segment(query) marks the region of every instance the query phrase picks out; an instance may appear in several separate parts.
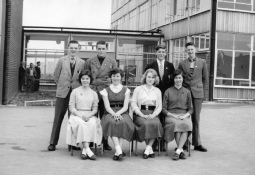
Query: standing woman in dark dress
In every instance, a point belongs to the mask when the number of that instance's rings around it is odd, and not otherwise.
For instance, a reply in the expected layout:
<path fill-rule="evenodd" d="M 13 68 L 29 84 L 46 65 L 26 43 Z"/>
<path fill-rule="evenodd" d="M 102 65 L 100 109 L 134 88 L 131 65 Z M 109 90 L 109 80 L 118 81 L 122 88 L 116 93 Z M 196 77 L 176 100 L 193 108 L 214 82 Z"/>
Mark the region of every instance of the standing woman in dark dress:
<path fill-rule="evenodd" d="M 123 140 L 132 141 L 135 128 L 133 123 L 128 113 L 128 109 L 130 94 L 130 90 L 126 87 L 121 84 L 121 80 L 124 75 L 123 69 L 115 68 L 110 71 L 109 77 L 111 78 L 112 84 L 108 87 L 100 91 L 104 102 L 105 108 L 105 113 L 102 119 L 103 135 L 105 139 L 109 136 L 111 137 L 114 144 L 116 152 L 112 160 L 122 160 L 124 155 L 123 156 L 122 148 Z"/>
<path fill-rule="evenodd" d="M 145 71 L 145 72 L 142 78 L 142 83 L 143 85 L 136 87 L 133 94 L 131 103 L 132 109 L 136 115 L 134 117 L 133 121 L 136 126 L 136 136 L 137 141 L 141 142 L 146 141 L 146 147 L 143 156 L 144 159 L 152 158 L 156 157 L 152 149 L 152 145 L 156 138 L 161 138 L 163 135 L 163 129 L 160 121 L 158 116 L 162 110 L 162 98 L 161 91 L 155 86 L 159 80 L 157 73 L 154 69 L 149 69 Z"/>
<path fill-rule="evenodd" d="M 162 113 L 166 116 L 165 121 L 165 133 L 164 138 L 166 142 L 170 142 L 174 140 L 174 138 L 177 144 L 177 148 L 175 153 L 173 156 L 173 160 L 186 159 L 186 155 L 183 151 L 183 146 L 190 135 L 192 131 L 192 126 L 191 117 L 190 117 L 193 112 L 193 109 L 191 95 L 190 91 L 182 86 L 183 78 L 183 73 L 180 69 L 175 70 L 173 77 L 174 79 L 174 86 L 167 89 L 164 95 L 163 100 L 163 108 Z"/>

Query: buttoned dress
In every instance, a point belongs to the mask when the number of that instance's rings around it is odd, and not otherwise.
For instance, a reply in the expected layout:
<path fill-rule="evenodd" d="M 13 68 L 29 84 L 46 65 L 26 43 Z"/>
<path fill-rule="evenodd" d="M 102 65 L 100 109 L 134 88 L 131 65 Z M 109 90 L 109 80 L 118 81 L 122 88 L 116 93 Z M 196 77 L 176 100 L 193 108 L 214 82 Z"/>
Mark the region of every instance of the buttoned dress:
<path fill-rule="evenodd" d="M 152 119 L 146 119 L 137 115 L 134 115 L 133 121 L 136 127 L 136 134 L 135 139 L 140 142 L 142 142 L 146 140 L 146 139 L 150 139 L 161 138 L 163 135 L 163 129 L 160 121 L 158 117 L 162 109 L 162 101 L 161 92 L 158 88 L 153 86 L 149 90 L 146 86 L 146 85 L 142 85 L 135 88 L 132 98 L 131 103 L 132 110 L 134 111 L 138 108 L 143 114 L 147 115 L 152 113 L 156 114 L 156 117 Z M 141 107 L 142 105 L 149 106 L 153 106 L 156 108 L 153 110 L 142 110 Z"/>
<path fill-rule="evenodd" d="M 184 118 L 183 120 L 174 118 L 175 117 L 167 116 L 168 111 L 169 112 L 173 114 L 186 114 L 188 111 L 191 115 L 193 112 L 193 108 L 192 103 L 191 94 L 189 90 L 183 87 L 182 86 L 179 90 L 174 86 L 169 88 L 168 88 L 165 93 L 163 99 L 163 108 L 162 113 L 166 116 L 165 120 L 165 124 L 164 131 L 165 129 L 164 139 L 166 142 L 170 142 L 174 140 L 174 133 L 177 132 L 188 132 L 189 137 L 192 131 L 192 126 L 191 117 Z"/>
<path fill-rule="evenodd" d="M 105 110 L 104 117 L 103 115 L 102 121 L 103 135 L 106 140 L 108 136 L 113 137 L 123 138 L 128 141 L 132 141 L 135 130 L 135 127 L 128 113 L 128 110 L 120 115 L 124 118 L 123 119 L 118 121 L 114 120 L 113 116 L 110 114 Z M 108 98 L 110 105 L 115 105 L 116 103 L 116 106 L 110 108 L 115 112 L 119 111 L 122 107 L 123 107 L 125 99 L 125 95 L 131 91 L 126 87 L 120 84 L 118 86 L 114 86 L 112 83 L 110 86 L 99 92 L 103 96 L 108 96 Z"/>
<path fill-rule="evenodd" d="M 85 90 L 84 87 L 80 86 L 72 91 L 70 98 L 69 104 L 69 108 L 72 114 L 70 116 L 69 121 L 68 121 L 71 127 L 72 133 L 75 137 L 77 146 L 83 142 L 92 142 L 97 144 L 100 145 L 102 140 L 102 128 L 100 124 L 100 120 L 95 116 L 92 117 L 86 122 L 81 118 L 73 114 L 74 111 L 77 111 L 81 113 L 86 114 L 90 113 L 93 109 L 98 108 L 98 96 L 96 92 L 91 89 L 90 88 Z"/>

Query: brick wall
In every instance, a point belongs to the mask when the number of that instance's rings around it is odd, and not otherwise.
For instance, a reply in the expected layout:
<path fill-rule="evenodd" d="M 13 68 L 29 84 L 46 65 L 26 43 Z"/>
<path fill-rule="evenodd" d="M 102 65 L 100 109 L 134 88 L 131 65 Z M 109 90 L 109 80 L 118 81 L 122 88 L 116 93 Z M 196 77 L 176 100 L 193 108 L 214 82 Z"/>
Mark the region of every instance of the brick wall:
<path fill-rule="evenodd" d="M 5 33 L 6 40 L 5 41 L 4 71 L 4 75 L 3 100 L 3 104 L 7 104 L 16 94 L 18 91 L 18 73 L 20 63 L 22 56 L 21 49 L 22 51 L 22 26 L 23 0 L 7 0 L 7 14 L 6 19 L 7 17 L 7 24 L 6 22 L 7 27 Z"/>

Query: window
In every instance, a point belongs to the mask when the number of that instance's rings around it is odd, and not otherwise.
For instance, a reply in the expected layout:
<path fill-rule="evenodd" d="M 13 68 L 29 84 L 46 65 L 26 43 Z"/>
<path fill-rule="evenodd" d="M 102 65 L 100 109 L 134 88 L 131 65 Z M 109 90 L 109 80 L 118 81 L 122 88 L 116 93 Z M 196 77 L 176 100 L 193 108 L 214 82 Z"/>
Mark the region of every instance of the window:
<path fill-rule="evenodd" d="M 185 48 L 186 40 L 185 38 L 181 38 L 179 39 L 173 40 L 174 44 L 173 42 L 173 50 L 172 54 L 173 58 L 173 63 L 176 69 L 177 67 L 178 69 L 179 62 L 183 61 L 186 57 Z"/>
<path fill-rule="evenodd" d="M 219 0 L 218 4 L 218 8 L 231 9 L 246 11 L 251 11 L 253 10 L 254 12 L 254 7 L 253 8 L 252 10 L 252 6 L 254 6 L 254 2 L 254 0 Z"/>
<path fill-rule="evenodd" d="M 222 33 L 218 32 L 217 35 L 217 56 L 216 63 L 217 61 L 216 72 L 216 78 L 215 85 L 226 86 L 239 86 L 246 87 L 255 86 L 255 65 L 254 60 L 255 62 L 254 51 L 252 54 L 252 35 L 235 34 L 227 33 Z"/>
<path fill-rule="evenodd" d="M 207 34 L 196 35 L 192 36 L 192 41 L 195 45 L 196 48 L 200 51 L 204 50 L 208 50 L 209 49 L 210 41 L 209 33 L 205 33 Z"/>

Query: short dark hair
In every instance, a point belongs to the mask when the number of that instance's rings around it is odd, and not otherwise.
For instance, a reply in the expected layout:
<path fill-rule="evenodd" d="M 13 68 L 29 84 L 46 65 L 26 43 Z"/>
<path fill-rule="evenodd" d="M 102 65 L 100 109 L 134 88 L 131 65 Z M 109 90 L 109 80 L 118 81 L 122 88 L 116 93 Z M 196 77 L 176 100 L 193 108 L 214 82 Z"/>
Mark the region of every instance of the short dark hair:
<path fill-rule="evenodd" d="M 82 83 L 81 82 L 81 78 L 85 75 L 87 75 L 90 79 L 90 85 L 93 81 L 93 78 L 91 72 L 89 70 L 86 70 L 82 71 L 79 75 L 79 79 L 78 80 L 81 85 Z"/>
<path fill-rule="evenodd" d="M 166 46 L 165 45 L 161 45 L 161 44 L 157 46 L 155 50 L 158 51 L 159 49 L 163 49 L 166 50 Z"/>
<path fill-rule="evenodd" d="M 96 46 L 101 45 L 106 45 L 106 42 L 101 40 L 102 41 L 98 41 L 96 45 Z"/>
<path fill-rule="evenodd" d="M 39 61 L 37 61 L 37 64 L 41 62 Z"/>
<path fill-rule="evenodd" d="M 173 80 L 176 76 L 181 75 L 183 78 L 183 74 L 182 70 L 178 69 L 176 69 L 173 74 Z"/>
<path fill-rule="evenodd" d="M 193 42 L 189 42 L 185 44 L 185 48 L 187 48 L 189 46 L 194 46 L 195 48 L 195 46 Z"/>
<path fill-rule="evenodd" d="M 114 69 L 110 70 L 109 75 L 110 79 L 112 77 L 110 76 L 120 73 L 122 79 L 124 76 L 124 71 L 122 69 L 118 68 L 112 68 Z"/>
<path fill-rule="evenodd" d="M 80 50 L 81 47 L 78 41 L 76 40 L 70 40 L 68 44 L 68 48 L 70 45 L 71 44 L 78 44 Z"/>

